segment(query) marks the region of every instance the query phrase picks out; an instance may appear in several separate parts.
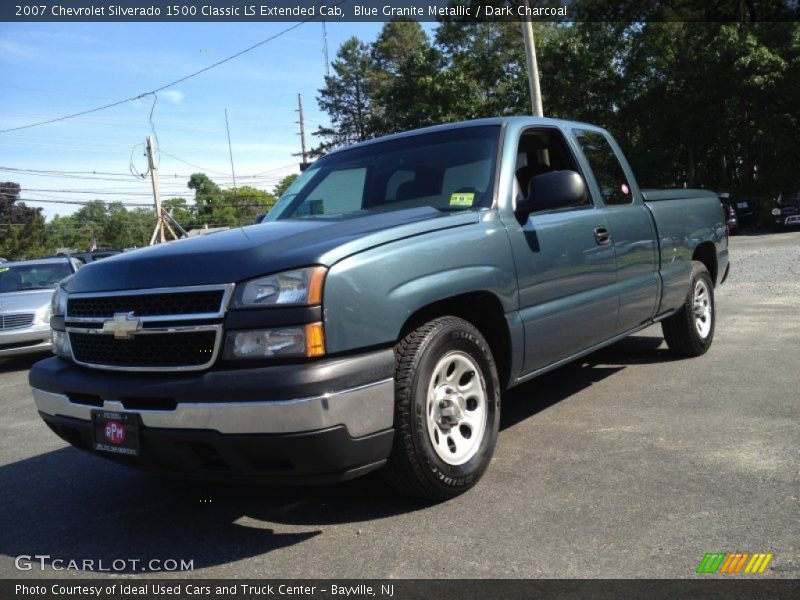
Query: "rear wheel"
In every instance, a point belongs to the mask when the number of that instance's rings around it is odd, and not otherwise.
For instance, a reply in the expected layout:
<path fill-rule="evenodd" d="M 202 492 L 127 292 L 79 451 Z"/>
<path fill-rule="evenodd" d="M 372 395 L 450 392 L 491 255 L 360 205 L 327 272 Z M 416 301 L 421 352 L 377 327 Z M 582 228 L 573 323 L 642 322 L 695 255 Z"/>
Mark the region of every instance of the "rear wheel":
<path fill-rule="evenodd" d="M 456 317 L 443 317 L 432 320 L 409 334 L 396 347 L 396 378 L 395 441 L 389 461 L 382 473 L 386 481 L 404 494 L 435 500 L 444 500 L 463 493 L 476 483 L 488 466 L 496 443 L 500 412 L 500 388 L 495 363 L 487 343 L 479 331 L 471 323 Z"/>
<path fill-rule="evenodd" d="M 713 340 L 716 315 L 715 311 L 714 290 L 712 279 L 707 269 L 701 262 L 694 261 L 689 289 L 686 299 L 680 310 L 670 317 L 662 321 L 662 330 L 667 344 L 674 353 L 684 356 L 698 356 L 704 354 L 710 346 Z"/>

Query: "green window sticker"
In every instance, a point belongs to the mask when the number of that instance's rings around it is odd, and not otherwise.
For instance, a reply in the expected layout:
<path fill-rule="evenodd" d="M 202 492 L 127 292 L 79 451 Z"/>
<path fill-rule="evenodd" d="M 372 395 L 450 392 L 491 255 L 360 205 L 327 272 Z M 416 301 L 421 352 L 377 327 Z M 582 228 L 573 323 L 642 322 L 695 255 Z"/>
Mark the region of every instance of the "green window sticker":
<path fill-rule="evenodd" d="M 10 267 L 3 267 L 1 268 L 0 269 L 0 273 L 1 273 L 5 272 L 10 271 Z"/>
<path fill-rule="evenodd" d="M 473 203 L 475 194 L 473 193 L 453 193 L 450 197 L 450 206 L 456 206 L 471 207 Z"/>

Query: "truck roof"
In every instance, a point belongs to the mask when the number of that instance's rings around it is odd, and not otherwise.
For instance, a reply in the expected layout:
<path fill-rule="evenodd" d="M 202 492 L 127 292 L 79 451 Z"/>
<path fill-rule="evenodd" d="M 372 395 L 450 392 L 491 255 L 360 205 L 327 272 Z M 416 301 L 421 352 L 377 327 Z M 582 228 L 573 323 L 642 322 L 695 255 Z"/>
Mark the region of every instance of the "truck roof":
<path fill-rule="evenodd" d="M 455 122 L 415 129 L 380 137 L 349 145 L 332 151 L 329 155 L 350 149 L 369 145 L 390 140 L 460 128 L 499 125 L 514 125 L 518 127 L 523 127 L 541 125 L 547 125 L 562 128 L 578 127 L 582 129 L 589 129 L 603 131 L 602 127 L 583 122 L 544 117 L 526 116 L 492 117 Z"/>

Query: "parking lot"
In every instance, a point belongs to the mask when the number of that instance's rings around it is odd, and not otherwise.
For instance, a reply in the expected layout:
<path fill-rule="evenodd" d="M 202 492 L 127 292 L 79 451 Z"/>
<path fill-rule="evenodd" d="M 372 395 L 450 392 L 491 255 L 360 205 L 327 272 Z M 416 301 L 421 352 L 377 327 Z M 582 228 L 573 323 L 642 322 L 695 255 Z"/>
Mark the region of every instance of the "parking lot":
<path fill-rule="evenodd" d="M 34 359 L 0 363 L 0 577 L 80 576 L 80 571 L 17 571 L 15 556 L 46 554 L 52 559 L 194 560 L 194 577 L 427 577 L 461 578 L 484 577 L 691 577 L 706 552 L 772 552 L 775 556 L 763 577 L 799 577 L 800 569 L 800 232 L 732 237 L 730 279 L 717 291 L 718 323 L 711 352 L 698 359 L 674 360 L 667 352 L 657 326 L 505 394 L 500 437 L 491 468 L 477 488 L 453 501 L 432 505 L 397 497 L 374 476 L 336 486 L 309 488 L 228 487 L 168 481 L 131 471 L 67 447 L 37 417 L 27 386 L 27 372 Z"/>

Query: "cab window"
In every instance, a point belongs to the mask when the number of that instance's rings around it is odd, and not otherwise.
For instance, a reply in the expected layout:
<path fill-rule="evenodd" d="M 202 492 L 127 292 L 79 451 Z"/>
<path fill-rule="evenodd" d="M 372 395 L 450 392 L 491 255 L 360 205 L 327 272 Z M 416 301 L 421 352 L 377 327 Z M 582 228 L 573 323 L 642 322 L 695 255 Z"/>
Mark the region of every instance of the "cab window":
<path fill-rule="evenodd" d="M 607 139 L 604 135 L 595 131 L 576 129 L 573 133 L 589 164 L 601 193 L 604 204 L 609 205 L 622 205 L 632 203 L 633 199 L 630 185 L 626 177 L 622 166 Z"/>

